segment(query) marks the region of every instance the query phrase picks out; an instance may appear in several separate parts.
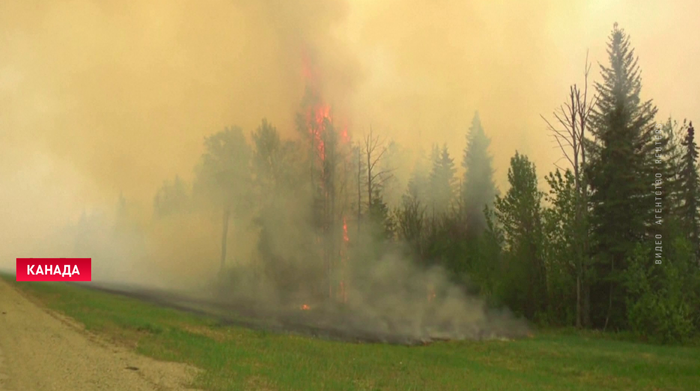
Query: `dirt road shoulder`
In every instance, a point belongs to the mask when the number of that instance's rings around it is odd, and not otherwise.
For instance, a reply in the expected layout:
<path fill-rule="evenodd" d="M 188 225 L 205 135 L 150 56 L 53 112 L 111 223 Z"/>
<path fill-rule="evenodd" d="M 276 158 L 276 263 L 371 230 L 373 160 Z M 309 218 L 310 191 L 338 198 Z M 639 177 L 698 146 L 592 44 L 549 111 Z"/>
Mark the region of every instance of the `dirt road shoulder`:
<path fill-rule="evenodd" d="M 15 288 L 0 279 L 0 391 L 43 391 L 47 390 L 66 391 L 88 391 L 107 390 L 152 391 L 187 390 L 197 370 L 184 364 L 163 362 L 140 356 L 124 348 L 111 345 L 84 331 L 75 323 L 35 304 Z"/>

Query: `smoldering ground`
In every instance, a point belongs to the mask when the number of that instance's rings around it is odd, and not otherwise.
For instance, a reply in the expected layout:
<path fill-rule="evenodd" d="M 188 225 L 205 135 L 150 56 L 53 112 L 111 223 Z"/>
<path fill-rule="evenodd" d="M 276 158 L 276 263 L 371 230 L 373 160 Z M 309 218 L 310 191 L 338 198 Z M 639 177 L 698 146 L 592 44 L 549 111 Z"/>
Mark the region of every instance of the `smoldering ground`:
<path fill-rule="evenodd" d="M 302 56 L 312 54 L 324 98 L 347 124 L 351 138 L 358 140 L 369 128 L 398 142 L 414 158 L 421 146 L 446 142 L 453 156 L 460 156 L 471 115 L 478 109 L 492 143 L 497 182 L 503 187 L 507 162 L 516 148 L 534 157 L 538 165 L 548 166 L 560 156 L 551 146 L 539 116 L 558 106 L 570 83 L 579 81 L 587 48 L 594 62 L 605 59 L 605 37 L 616 20 L 631 33 L 646 73 L 645 88 L 660 106 L 691 114 L 698 103 L 700 80 L 692 59 L 700 42 L 674 26 L 691 25 L 697 1 L 651 2 L 640 8 L 634 1 L 577 1 L 537 0 L 516 5 L 490 1 L 441 1 L 435 4 L 416 1 L 168 1 L 131 2 L 78 0 L 59 4 L 47 1 L 0 3 L 0 251 L 3 265 L 11 269 L 16 256 L 68 256 L 76 251 L 94 258 L 97 280 L 199 291 L 211 284 L 219 269 L 221 210 L 186 212 L 155 222 L 152 218 L 152 198 L 164 180 L 179 174 L 191 185 L 204 137 L 235 123 L 249 134 L 266 116 L 286 139 L 296 137 L 294 120 L 306 85 Z M 480 305 L 452 290 L 453 284 L 438 282 L 440 310 L 425 308 L 424 288 L 415 291 L 411 281 L 445 280 L 411 265 L 413 261 L 401 252 L 361 258 L 367 285 L 349 284 L 347 305 L 374 331 L 399 327 L 421 336 L 430 325 L 423 320 L 442 317 L 429 312 L 456 313 L 454 324 L 463 325 L 466 318 L 498 328 Z M 314 245 L 300 216 L 285 215 L 267 226 L 290 227 L 274 233 L 276 253 L 289 261 L 277 273 L 291 270 L 287 284 L 306 290 L 309 281 L 321 280 L 314 262 L 305 262 L 304 250 Z M 259 228 L 250 216 L 232 217 L 231 264 L 257 265 Z M 234 292 L 244 286 L 275 309 L 291 287 L 248 277 L 229 287 Z M 395 200 L 399 201 L 415 159 L 408 158 L 395 165 Z M 118 224 L 115 211 L 119 193 L 124 194 L 128 219 Z M 667 88 L 669 74 L 677 75 L 684 88 Z M 292 202 L 284 208 L 302 215 L 305 207 Z M 392 281 L 391 275 L 402 275 L 407 286 Z M 238 270 L 244 276 L 255 272 Z"/>
<path fill-rule="evenodd" d="M 102 278 L 84 287 L 133 297 L 158 304 L 215 318 L 222 323 L 284 333 L 288 332 L 350 342 L 376 342 L 413 345 L 439 340 L 454 340 L 515 339 L 530 335 L 530 328 L 526 321 L 515 316 L 504 308 L 488 308 L 482 300 L 465 292 L 463 288 L 449 281 L 446 273 L 439 267 L 425 269 L 406 259 L 399 250 L 355 266 L 354 278 L 346 281 L 346 300 L 329 300 L 322 295 L 314 294 L 314 289 L 323 279 L 321 274 L 304 264 L 297 270 L 286 269 L 292 281 L 285 281 L 284 286 L 278 286 L 272 281 L 261 276 L 259 268 L 250 264 L 230 268 L 226 276 L 199 277 L 198 284 L 181 285 L 177 288 L 163 284 L 161 289 L 145 278 L 139 283 L 124 284 L 117 280 Z M 294 281 L 294 275 L 301 277 Z"/>
<path fill-rule="evenodd" d="M 344 292 L 337 292 L 337 300 L 328 300 L 305 291 L 279 292 L 268 283 L 242 283 L 240 275 L 220 284 L 214 296 L 216 302 L 236 308 L 239 313 L 259 318 L 272 319 L 292 329 L 300 327 L 312 327 L 322 336 L 324 330 L 331 335 L 348 339 L 402 343 L 426 342 L 433 340 L 513 338 L 523 337 L 529 333 L 529 327 L 525 321 L 514 316 L 506 309 L 487 308 L 483 300 L 467 294 L 462 288 L 449 281 L 446 273 L 438 267 L 424 269 L 405 258 L 398 252 L 386 254 L 380 258 L 354 265 L 354 278 L 346 279 Z M 303 283 L 314 284 L 310 278 Z M 239 273 L 246 268 L 239 268 Z M 255 281 L 253 276 L 248 281 Z"/>
<path fill-rule="evenodd" d="M 275 307 L 256 299 L 250 300 L 222 300 L 221 296 L 213 297 L 135 286 L 134 285 L 109 284 L 83 284 L 84 288 L 97 290 L 133 298 L 215 319 L 222 325 L 232 325 L 283 333 L 291 333 L 349 342 L 372 342 L 409 345 L 423 344 L 435 341 L 460 340 L 516 339 L 530 335 L 530 329 L 526 322 L 516 318 L 506 309 L 487 309 L 480 300 L 466 298 L 461 294 L 456 294 L 448 299 L 437 298 L 427 311 L 425 305 L 406 306 L 405 297 L 414 296 L 408 293 L 404 296 L 391 289 L 389 297 L 378 306 L 372 302 L 362 307 L 329 306 L 304 309 L 304 307 Z M 381 313 L 376 309 L 383 306 L 389 307 L 395 312 Z M 398 307 L 408 312 L 396 314 Z"/>
<path fill-rule="evenodd" d="M 295 332 L 345 340 L 385 342 L 411 344 L 439 339 L 481 339 L 522 337 L 528 333 L 528 325 L 503 309 L 488 308 L 482 300 L 467 293 L 462 285 L 454 284 L 442 268 L 421 266 L 407 247 L 399 241 L 388 242 L 376 238 L 372 225 L 368 221 L 359 234 L 357 222 L 350 224 L 347 245 L 354 244 L 342 257 L 343 251 L 333 252 L 332 266 L 323 262 L 323 243 L 332 239 L 333 233 L 321 238 L 305 216 L 314 209 L 309 193 L 297 193 L 283 186 L 265 196 L 249 189 L 261 206 L 252 213 L 240 213 L 231 223 L 231 236 L 227 238 L 228 255 L 222 267 L 220 258 L 221 212 L 214 202 L 199 201 L 188 210 L 163 218 L 140 222 L 124 201 L 115 205 L 116 212 L 86 215 L 65 234 L 77 243 L 73 255 L 94 257 L 93 282 L 86 285 L 99 289 L 108 289 L 177 308 L 214 316 L 227 323 Z M 329 281 L 328 266 L 335 269 Z"/>

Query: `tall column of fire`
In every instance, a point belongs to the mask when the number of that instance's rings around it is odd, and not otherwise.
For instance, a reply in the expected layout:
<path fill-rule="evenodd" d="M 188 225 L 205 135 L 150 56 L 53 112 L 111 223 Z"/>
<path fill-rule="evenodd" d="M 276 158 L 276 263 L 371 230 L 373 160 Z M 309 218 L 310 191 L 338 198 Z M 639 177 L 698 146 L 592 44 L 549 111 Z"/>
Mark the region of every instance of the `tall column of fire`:
<path fill-rule="evenodd" d="M 310 63 L 305 61 L 304 74 L 307 83 L 306 92 L 298 125 L 306 133 L 310 149 L 310 165 L 311 183 L 314 199 L 314 211 L 320 255 L 325 272 L 325 282 L 328 298 L 337 298 L 344 302 L 347 297 L 347 275 L 346 271 L 348 254 L 347 247 L 349 241 L 345 211 L 347 203 L 347 174 L 347 147 L 349 140 L 346 128 L 339 133 L 334 124 L 329 105 L 323 102 L 315 73 L 311 69 Z"/>

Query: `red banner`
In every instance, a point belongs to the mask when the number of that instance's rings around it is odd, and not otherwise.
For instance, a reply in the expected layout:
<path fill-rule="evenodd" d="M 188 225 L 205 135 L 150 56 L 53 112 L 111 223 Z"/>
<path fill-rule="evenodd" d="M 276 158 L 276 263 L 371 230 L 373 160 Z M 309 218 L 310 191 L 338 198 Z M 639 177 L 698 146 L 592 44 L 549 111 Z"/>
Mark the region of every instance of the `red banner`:
<path fill-rule="evenodd" d="M 16 281 L 51 281 L 58 282 L 67 281 L 76 282 L 80 281 L 85 282 L 91 281 L 91 258 L 17 258 L 16 263 Z"/>

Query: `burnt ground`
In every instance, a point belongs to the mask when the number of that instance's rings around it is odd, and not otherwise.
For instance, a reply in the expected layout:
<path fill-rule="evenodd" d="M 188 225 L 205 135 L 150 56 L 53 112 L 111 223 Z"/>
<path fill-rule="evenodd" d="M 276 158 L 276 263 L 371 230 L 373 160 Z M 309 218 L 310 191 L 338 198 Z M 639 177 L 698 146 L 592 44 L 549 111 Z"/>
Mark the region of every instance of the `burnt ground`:
<path fill-rule="evenodd" d="M 231 325 L 270 332 L 301 335 L 331 340 L 358 343 L 386 343 L 413 346 L 454 339 L 446 336 L 439 337 L 427 332 L 420 335 L 403 335 L 397 332 L 383 332 L 372 326 L 372 320 L 359 318 L 357 314 L 350 313 L 337 306 L 315 306 L 307 310 L 302 310 L 298 307 L 292 308 L 270 308 L 241 300 L 236 301 L 230 300 L 225 301 L 197 298 L 180 293 L 146 288 L 114 285 L 101 285 L 93 283 L 74 283 L 84 288 L 119 295 L 194 314 L 213 318 L 221 325 Z M 520 321 L 495 311 L 486 316 L 492 320 L 469 332 L 469 339 L 515 339 L 527 336 L 529 332 Z"/>

